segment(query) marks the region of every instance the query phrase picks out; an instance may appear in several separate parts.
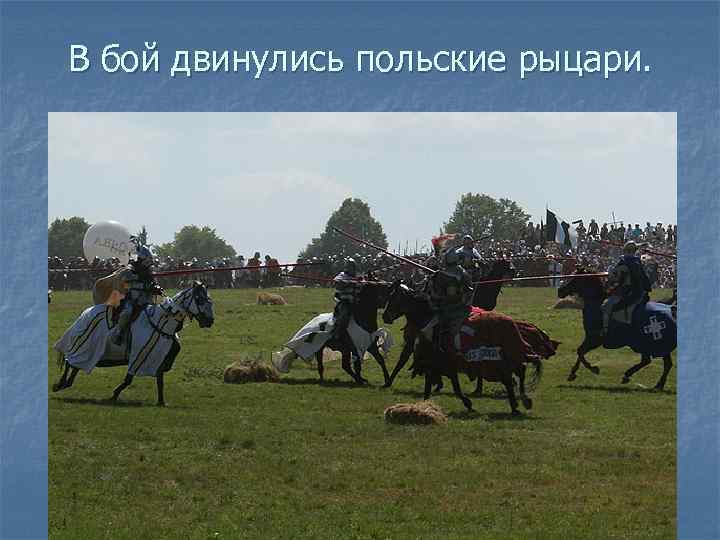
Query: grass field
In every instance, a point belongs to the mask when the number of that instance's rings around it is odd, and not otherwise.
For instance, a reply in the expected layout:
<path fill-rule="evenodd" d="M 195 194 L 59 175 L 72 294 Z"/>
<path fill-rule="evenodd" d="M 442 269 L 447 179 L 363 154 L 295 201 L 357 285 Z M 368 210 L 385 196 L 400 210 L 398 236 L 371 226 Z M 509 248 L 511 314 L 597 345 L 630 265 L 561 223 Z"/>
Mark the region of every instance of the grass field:
<path fill-rule="evenodd" d="M 230 385 L 222 383 L 222 369 L 240 356 L 264 352 L 266 357 L 314 315 L 332 309 L 330 290 L 290 288 L 279 291 L 290 303 L 286 306 L 257 306 L 253 291 L 212 291 L 217 323 L 208 331 L 189 323 L 181 336 L 184 347 L 165 383 L 167 408 L 156 408 L 154 378 L 139 378 L 113 407 L 104 401 L 124 376 L 123 368 L 97 369 L 89 376 L 80 373 L 73 388 L 49 396 L 49 518 L 51 538 L 84 539 L 330 538 L 385 539 L 449 538 L 454 539 L 496 539 L 675 538 L 676 372 L 672 370 L 665 393 L 654 393 L 637 385 L 653 386 L 662 372 L 660 359 L 636 375 L 630 385 L 620 386 L 621 373 L 640 358 L 629 350 L 591 352 L 588 359 L 602 368 L 598 377 L 583 369 L 574 383 L 565 380 L 581 338 L 580 311 L 547 309 L 555 301 L 553 289 L 532 288 L 504 289 L 497 310 L 536 324 L 562 343 L 559 354 L 547 361 L 544 377 L 534 395 L 534 409 L 521 419 L 510 418 L 507 400 L 488 397 L 472 399 L 476 412 L 468 415 L 448 387 L 433 399 L 451 416 L 448 425 L 433 427 L 387 426 L 381 414 L 391 404 L 422 399 L 422 381 L 401 373 L 392 389 L 381 389 L 382 372 L 373 361 L 364 365 L 371 387 L 356 387 L 335 362 L 326 366 L 327 385 L 319 387 L 315 368 L 300 362 L 277 384 Z M 49 308 L 49 343 L 53 343 L 90 302 L 90 292 L 56 292 Z M 397 340 L 387 362 L 390 369 L 398 359 L 403 320 L 389 327 Z M 54 353 L 49 354 L 49 387 L 58 377 Z M 461 382 L 468 393 L 474 386 L 463 377 Z M 500 388 L 486 383 L 486 395 Z"/>

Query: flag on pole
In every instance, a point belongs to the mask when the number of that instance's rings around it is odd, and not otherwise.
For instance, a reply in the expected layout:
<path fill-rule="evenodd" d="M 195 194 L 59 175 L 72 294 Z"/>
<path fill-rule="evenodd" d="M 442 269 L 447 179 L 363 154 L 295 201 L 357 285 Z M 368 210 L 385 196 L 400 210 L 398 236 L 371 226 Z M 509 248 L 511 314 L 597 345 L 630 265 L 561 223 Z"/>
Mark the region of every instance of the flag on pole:
<path fill-rule="evenodd" d="M 573 249 L 577 248 L 577 234 L 574 228 L 567 222 L 557 217 L 551 210 L 546 210 L 545 239 L 549 241 L 554 241 L 569 249 Z"/>
<path fill-rule="evenodd" d="M 431 241 L 432 245 L 439 251 L 442 251 L 449 247 L 449 244 L 455 240 L 459 235 L 455 234 L 442 234 L 432 238 Z"/>

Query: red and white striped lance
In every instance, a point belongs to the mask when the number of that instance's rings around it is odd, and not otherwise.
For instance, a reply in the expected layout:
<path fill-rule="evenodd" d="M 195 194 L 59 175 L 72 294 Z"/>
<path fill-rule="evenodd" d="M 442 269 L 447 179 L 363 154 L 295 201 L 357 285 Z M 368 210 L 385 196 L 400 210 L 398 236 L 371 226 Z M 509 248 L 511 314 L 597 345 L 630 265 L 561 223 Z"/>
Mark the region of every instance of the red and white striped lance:
<path fill-rule="evenodd" d="M 538 276 L 515 278 L 498 279 L 494 280 L 480 281 L 473 282 L 473 285 L 484 285 L 501 283 L 520 282 L 524 281 L 541 280 L 571 278 L 596 277 L 607 277 L 609 273 L 605 272 L 600 273 L 586 274 L 576 274 L 554 275 Z"/>

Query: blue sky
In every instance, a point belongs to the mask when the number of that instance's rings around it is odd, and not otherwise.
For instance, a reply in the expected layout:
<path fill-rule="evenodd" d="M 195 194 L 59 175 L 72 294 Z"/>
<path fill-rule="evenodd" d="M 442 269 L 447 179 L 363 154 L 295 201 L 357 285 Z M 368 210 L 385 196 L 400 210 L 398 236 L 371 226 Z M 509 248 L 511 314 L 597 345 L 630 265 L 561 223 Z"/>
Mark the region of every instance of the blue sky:
<path fill-rule="evenodd" d="M 135 231 L 146 224 L 153 244 L 171 241 L 175 232 L 186 224 L 209 225 L 246 257 L 257 250 L 290 261 L 313 238 L 321 233 L 329 216 L 347 196 L 363 198 L 383 226 L 391 246 L 426 244 L 451 214 L 460 195 L 469 191 L 516 200 L 537 221 L 544 217 L 546 204 L 563 218 L 610 221 L 613 212 L 619 221 L 676 223 L 676 115 L 672 113 L 53 113 L 49 114 L 49 222 L 58 217 L 83 216 L 90 222 L 113 219 Z"/>

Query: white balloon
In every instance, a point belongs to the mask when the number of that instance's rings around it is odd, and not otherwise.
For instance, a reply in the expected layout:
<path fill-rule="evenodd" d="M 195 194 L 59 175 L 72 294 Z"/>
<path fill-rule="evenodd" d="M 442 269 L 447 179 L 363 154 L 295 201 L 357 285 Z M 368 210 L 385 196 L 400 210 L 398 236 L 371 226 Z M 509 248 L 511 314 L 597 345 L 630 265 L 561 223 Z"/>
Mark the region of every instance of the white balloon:
<path fill-rule="evenodd" d="M 87 231 L 83 240 L 83 248 L 86 259 L 91 262 L 95 257 L 102 259 L 118 258 L 123 265 L 128 263 L 130 253 L 135 251 L 135 246 L 130 240 L 130 234 L 127 228 L 115 221 L 104 221 L 93 224 Z"/>

